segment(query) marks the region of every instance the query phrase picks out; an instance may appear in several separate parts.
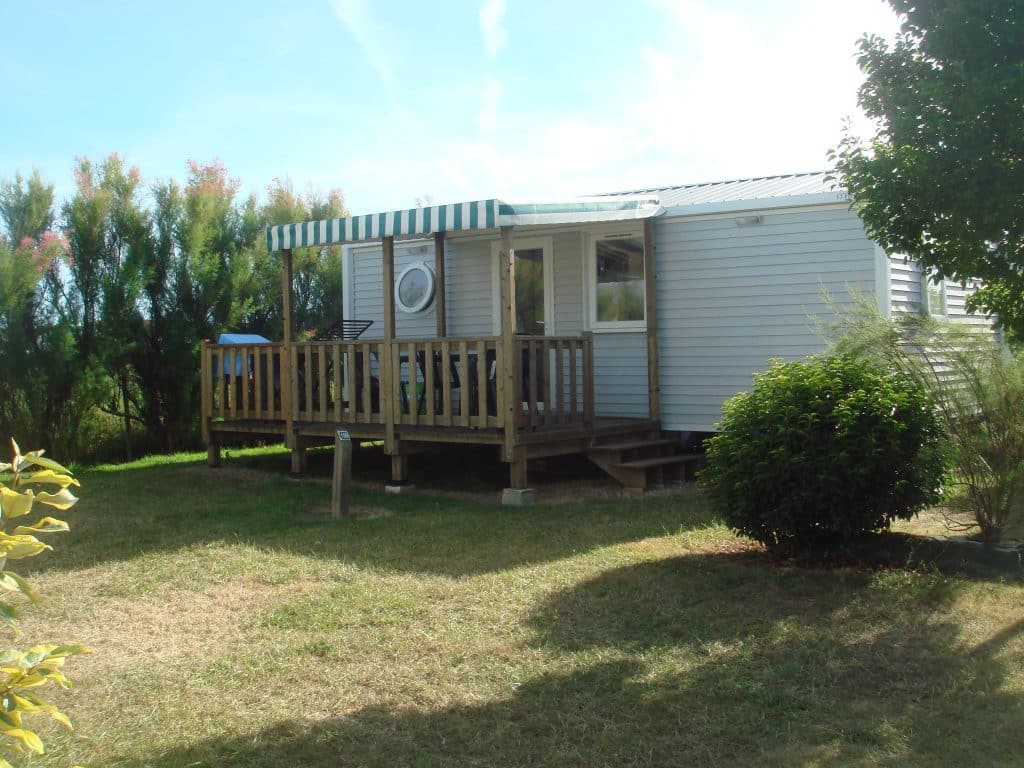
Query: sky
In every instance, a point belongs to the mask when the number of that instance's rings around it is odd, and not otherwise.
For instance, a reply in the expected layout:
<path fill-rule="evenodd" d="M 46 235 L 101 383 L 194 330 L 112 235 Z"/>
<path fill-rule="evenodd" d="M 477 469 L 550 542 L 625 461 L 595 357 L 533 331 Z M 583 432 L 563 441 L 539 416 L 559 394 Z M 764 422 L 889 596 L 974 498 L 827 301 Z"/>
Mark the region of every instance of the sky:
<path fill-rule="evenodd" d="M 868 32 L 891 38 L 899 22 L 882 0 L 436 0 L 432 3 L 359 0 L 179 0 L 175 1 L 51 0 L 45 3 L 1 3 L 0 22 L 6 40 L 0 63 L 5 108 L 0 123 L 0 180 L 38 169 L 62 199 L 72 193 L 74 158 L 120 154 L 149 180 L 185 179 L 188 160 L 222 162 L 244 191 L 262 195 L 274 178 L 290 179 L 298 191 L 342 189 L 352 214 L 410 207 L 420 198 L 442 203 L 493 197 L 521 201 L 822 169 L 847 117 L 861 136 L 871 129 L 857 109 L 856 39 Z"/>

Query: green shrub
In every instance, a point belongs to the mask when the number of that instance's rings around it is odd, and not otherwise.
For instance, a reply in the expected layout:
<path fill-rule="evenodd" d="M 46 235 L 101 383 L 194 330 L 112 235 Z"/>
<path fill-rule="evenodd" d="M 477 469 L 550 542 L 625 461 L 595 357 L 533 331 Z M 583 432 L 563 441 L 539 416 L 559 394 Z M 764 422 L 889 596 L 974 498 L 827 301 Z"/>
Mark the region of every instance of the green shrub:
<path fill-rule="evenodd" d="M 701 477 L 716 509 L 733 529 L 770 547 L 793 549 L 839 546 L 863 534 L 886 529 L 894 519 L 908 519 L 919 510 L 938 501 L 944 469 L 940 428 L 931 403 L 921 388 L 904 378 L 881 371 L 868 362 L 839 356 L 788 363 L 774 362 L 769 370 L 755 376 L 753 391 L 735 396 L 725 403 L 721 432 L 707 441 L 707 467 Z"/>

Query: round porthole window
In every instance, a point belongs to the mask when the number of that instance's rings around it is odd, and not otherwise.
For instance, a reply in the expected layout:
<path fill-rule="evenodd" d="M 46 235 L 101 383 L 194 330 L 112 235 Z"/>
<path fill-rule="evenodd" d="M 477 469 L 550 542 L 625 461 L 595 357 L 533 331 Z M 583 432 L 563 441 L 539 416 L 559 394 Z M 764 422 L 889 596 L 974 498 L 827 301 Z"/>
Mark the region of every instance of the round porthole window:
<path fill-rule="evenodd" d="M 408 313 L 417 313 L 427 310 L 433 301 L 435 290 L 435 278 L 433 270 L 426 264 L 421 262 L 414 262 L 405 268 L 395 282 L 395 297 L 398 308 L 402 311 Z"/>

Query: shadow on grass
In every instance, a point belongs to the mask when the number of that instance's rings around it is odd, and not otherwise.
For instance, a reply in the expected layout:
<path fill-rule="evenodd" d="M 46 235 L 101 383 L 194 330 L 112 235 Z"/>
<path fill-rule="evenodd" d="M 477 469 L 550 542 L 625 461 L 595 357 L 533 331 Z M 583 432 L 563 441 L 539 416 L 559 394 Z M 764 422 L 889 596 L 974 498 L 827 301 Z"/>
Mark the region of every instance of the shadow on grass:
<path fill-rule="evenodd" d="M 562 505 L 510 508 L 424 493 L 393 496 L 359 487 L 353 489 L 352 504 L 384 508 L 394 514 L 373 519 L 303 522 L 297 518 L 309 509 L 329 505 L 330 484 L 289 480 L 283 473 L 266 473 L 261 467 L 270 461 L 282 462 L 279 454 L 226 463 L 223 469 L 210 471 L 198 457 L 167 462 L 108 468 L 81 473 L 80 503 L 66 515 L 73 533 L 54 541 L 57 550 L 34 565 L 40 571 L 69 570 L 200 545 L 235 543 L 389 570 L 459 576 L 498 571 L 524 564 L 547 562 L 600 547 L 708 524 L 711 520 L 696 494 L 635 500 L 604 499 Z"/>
<path fill-rule="evenodd" d="M 1004 686 L 1009 668 L 1003 649 L 1024 631 L 1022 619 L 979 646 L 968 646 L 948 612 L 956 586 L 942 577 L 900 574 L 783 573 L 726 557 L 693 556 L 618 569 L 558 594 L 536 609 L 530 620 L 537 645 L 558 655 L 563 669 L 528 680 L 503 699 L 426 711 L 395 705 L 367 707 L 344 717 L 313 722 L 289 721 L 253 733 L 203 741 L 145 759 L 123 758 L 117 765 L 160 768 L 183 766 L 468 766 L 887 765 L 1017 765 L 1024 738 L 1024 713 L 1019 696 Z"/>

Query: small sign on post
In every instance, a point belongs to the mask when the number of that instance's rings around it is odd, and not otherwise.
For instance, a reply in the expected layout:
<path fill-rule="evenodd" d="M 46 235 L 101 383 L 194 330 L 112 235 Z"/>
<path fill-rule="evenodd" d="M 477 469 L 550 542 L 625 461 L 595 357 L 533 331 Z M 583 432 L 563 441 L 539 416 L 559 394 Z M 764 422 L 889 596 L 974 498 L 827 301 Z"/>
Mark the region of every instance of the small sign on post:
<path fill-rule="evenodd" d="M 350 515 L 350 499 L 352 448 L 350 436 L 347 430 L 337 430 L 336 434 L 332 482 L 331 517 L 335 519 Z"/>

